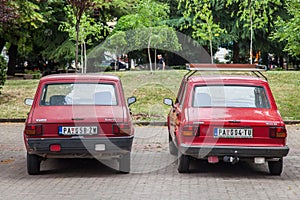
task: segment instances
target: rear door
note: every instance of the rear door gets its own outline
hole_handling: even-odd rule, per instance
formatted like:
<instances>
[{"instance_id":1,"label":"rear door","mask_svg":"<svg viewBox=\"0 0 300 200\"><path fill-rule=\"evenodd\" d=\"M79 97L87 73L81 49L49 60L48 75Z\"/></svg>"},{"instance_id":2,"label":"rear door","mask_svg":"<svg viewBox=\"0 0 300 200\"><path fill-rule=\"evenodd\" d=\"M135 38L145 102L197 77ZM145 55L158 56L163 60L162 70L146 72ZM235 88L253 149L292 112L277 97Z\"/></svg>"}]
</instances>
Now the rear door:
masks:
<instances>
[{"instance_id":1,"label":"rear door","mask_svg":"<svg viewBox=\"0 0 300 200\"><path fill-rule=\"evenodd\" d=\"M181 83L180 89L179 89L177 97L175 101L175 105L174 106L171 110L169 114L170 130L171 138L172 136L174 142L176 139L176 134L181 120L182 110L185 99L188 82L187 83L186 79L183 79Z\"/></svg>"}]
</instances>

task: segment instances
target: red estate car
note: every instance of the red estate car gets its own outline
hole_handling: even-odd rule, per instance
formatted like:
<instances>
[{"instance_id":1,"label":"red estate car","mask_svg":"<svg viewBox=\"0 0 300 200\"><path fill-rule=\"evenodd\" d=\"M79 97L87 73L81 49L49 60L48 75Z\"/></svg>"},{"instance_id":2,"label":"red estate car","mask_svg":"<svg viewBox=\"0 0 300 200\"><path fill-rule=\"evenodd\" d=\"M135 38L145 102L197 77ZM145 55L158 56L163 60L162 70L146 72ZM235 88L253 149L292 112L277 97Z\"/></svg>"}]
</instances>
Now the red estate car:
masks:
<instances>
[{"instance_id":1,"label":"red estate car","mask_svg":"<svg viewBox=\"0 0 300 200\"><path fill-rule=\"evenodd\" d=\"M205 159L210 163L216 163L222 160L226 162L236 163L240 160L250 160L257 164L268 163L269 170L272 175L281 175L283 167L283 157L288 154L289 149L286 143L287 132L283 121L278 110L273 96L268 84L267 80L264 80L265 76L253 65L244 65L232 64L228 66L223 65L190 64L189 69L191 71L186 74L182 81L175 103L169 98L164 99L165 104L172 106L167 118L169 134L169 145L170 153L174 155L178 155L178 172L184 173L189 171L190 158ZM208 71L218 71L223 70L230 71L234 70L243 71L252 71L257 77L240 75L236 76L220 74L205 76L195 76L196 71Z\"/></svg>"},{"instance_id":2,"label":"red estate car","mask_svg":"<svg viewBox=\"0 0 300 200\"><path fill-rule=\"evenodd\" d=\"M96 158L103 159L110 158L115 158L119 160L119 170L127 174L130 170L130 154L134 135L134 131L128 106L136 101L135 97L129 97L126 104L121 82L118 77L109 75L70 75L52 75L44 77L40 80L34 99L26 99L24 104L32 105L26 121L24 133L24 139L27 152L27 169L29 174L38 174L40 171L40 162L48 158Z\"/></svg>"}]
</instances>

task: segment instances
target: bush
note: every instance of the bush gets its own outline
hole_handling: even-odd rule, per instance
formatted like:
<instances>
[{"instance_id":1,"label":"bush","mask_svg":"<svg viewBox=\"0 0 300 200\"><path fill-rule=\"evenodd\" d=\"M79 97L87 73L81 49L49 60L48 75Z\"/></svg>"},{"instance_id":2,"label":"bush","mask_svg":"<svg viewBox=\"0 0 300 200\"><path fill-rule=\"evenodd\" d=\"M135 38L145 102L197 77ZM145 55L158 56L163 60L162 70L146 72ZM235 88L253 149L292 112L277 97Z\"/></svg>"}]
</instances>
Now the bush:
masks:
<instances>
[{"instance_id":1,"label":"bush","mask_svg":"<svg viewBox=\"0 0 300 200\"><path fill-rule=\"evenodd\" d=\"M1 95L1 91L5 83L7 74L7 64L4 58L0 55L0 93Z\"/></svg>"},{"instance_id":2,"label":"bush","mask_svg":"<svg viewBox=\"0 0 300 200\"><path fill-rule=\"evenodd\" d=\"M178 70L186 70L186 66L182 65L183 66L172 66L171 69Z\"/></svg>"},{"instance_id":3,"label":"bush","mask_svg":"<svg viewBox=\"0 0 300 200\"><path fill-rule=\"evenodd\" d=\"M27 79L40 79L42 75L41 76L41 71L39 70L25 70L25 73L24 78Z\"/></svg>"}]
</instances>

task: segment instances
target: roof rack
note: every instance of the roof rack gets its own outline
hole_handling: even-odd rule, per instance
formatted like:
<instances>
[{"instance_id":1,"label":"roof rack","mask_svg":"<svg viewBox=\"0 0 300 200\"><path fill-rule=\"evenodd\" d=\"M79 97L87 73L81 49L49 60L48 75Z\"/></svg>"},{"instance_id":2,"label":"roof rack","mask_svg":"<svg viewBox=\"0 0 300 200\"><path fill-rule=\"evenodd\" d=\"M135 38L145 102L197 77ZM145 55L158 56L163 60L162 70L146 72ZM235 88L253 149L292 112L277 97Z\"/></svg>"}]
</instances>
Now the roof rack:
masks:
<instances>
[{"instance_id":1,"label":"roof rack","mask_svg":"<svg viewBox=\"0 0 300 200\"><path fill-rule=\"evenodd\" d=\"M258 66L259 65L251 64L204 64L192 63L188 63L190 64L186 64L186 69L190 71L184 75L186 76L183 76L187 79L199 71L244 71L251 72L255 75L260 78L264 78L267 82L268 81L266 76L261 73L261 71L266 71L266 69L263 69Z\"/></svg>"}]
</instances>

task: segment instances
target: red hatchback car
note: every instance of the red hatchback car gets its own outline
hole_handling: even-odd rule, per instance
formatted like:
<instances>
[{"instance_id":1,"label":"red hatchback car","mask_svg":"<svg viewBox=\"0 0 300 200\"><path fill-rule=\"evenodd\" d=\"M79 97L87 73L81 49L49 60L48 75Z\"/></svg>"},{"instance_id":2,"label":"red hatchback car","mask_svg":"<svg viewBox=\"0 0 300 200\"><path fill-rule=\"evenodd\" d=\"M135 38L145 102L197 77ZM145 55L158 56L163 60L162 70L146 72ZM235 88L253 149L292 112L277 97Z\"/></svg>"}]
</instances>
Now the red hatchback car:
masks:
<instances>
[{"instance_id":1,"label":"red hatchback car","mask_svg":"<svg viewBox=\"0 0 300 200\"><path fill-rule=\"evenodd\" d=\"M134 131L128 106L136 101L135 97L129 97L126 103L121 82L118 77L109 75L74 75L54 75L43 77L40 81L34 99L26 99L24 104L32 105L26 121L24 133L24 139L27 152L27 169L29 174L38 174L40 171L40 162L48 158L96 158L103 159L110 158L115 158L119 160L119 170L127 174L130 170L130 154L134 135Z\"/></svg>"},{"instance_id":2,"label":"red hatchback car","mask_svg":"<svg viewBox=\"0 0 300 200\"><path fill-rule=\"evenodd\" d=\"M222 160L226 162L236 163L240 160L250 160L257 164L268 163L270 173L274 175L281 175L283 167L283 157L288 154L289 149L286 143L287 132L283 121L278 110L273 96L268 84L267 80L261 79L264 77L260 70L255 68L255 65L215 65L191 64L189 67L190 72L183 78L175 103L174 104L172 99L165 98L163 103L172 106L167 118L169 134L169 145L170 153L174 155L178 155L178 172L184 173L189 171L190 158L205 159L210 163L216 163ZM234 71L251 71L259 77L239 75L234 76L230 75L218 74L206 76L199 76L193 75L198 71L221 71L219 70Z\"/></svg>"}]
</instances>

